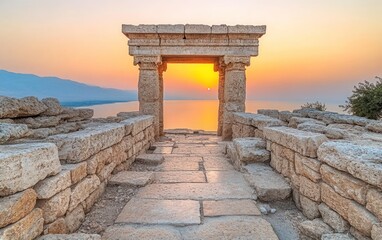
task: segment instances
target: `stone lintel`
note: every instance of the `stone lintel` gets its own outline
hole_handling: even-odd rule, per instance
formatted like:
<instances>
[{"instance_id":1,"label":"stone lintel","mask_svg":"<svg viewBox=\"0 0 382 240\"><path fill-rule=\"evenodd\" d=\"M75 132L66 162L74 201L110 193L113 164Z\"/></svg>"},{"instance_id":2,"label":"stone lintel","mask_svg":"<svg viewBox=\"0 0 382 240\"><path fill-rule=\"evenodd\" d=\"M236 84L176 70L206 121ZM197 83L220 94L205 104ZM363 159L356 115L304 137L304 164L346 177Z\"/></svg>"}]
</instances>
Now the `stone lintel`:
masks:
<instances>
[{"instance_id":1,"label":"stone lintel","mask_svg":"<svg viewBox=\"0 0 382 240\"><path fill-rule=\"evenodd\" d=\"M244 35L251 35L252 38L259 38L266 33L266 25L253 26L255 25L237 25L233 26L221 25L215 25L211 26L198 24L188 24L184 25L180 24L172 25L168 24L150 25L146 25L142 24L138 25L122 24L122 33L126 35L129 38L136 38L140 34L157 34L164 35L168 34L171 35L175 34L182 35L188 34L209 35L238 35L236 34Z\"/></svg>"}]
</instances>

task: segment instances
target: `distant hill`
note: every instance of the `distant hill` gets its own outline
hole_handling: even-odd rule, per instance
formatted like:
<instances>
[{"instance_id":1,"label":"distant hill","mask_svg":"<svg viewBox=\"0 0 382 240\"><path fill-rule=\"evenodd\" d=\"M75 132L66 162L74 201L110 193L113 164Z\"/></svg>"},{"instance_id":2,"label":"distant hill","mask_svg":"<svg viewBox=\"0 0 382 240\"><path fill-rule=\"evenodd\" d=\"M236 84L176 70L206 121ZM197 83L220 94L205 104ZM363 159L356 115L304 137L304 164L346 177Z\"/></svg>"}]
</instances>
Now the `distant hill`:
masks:
<instances>
[{"instance_id":1,"label":"distant hill","mask_svg":"<svg viewBox=\"0 0 382 240\"><path fill-rule=\"evenodd\" d=\"M55 77L41 77L30 74L24 74L9 72L4 70L0 70L0 95L1 95L19 98L27 96L35 96L39 98L52 97L58 98L64 105L80 106L83 105L90 105L115 102L128 101L133 101L137 100L137 92L130 90L121 90L109 88L104 88L81 83L70 80L62 79Z\"/></svg>"}]
</instances>

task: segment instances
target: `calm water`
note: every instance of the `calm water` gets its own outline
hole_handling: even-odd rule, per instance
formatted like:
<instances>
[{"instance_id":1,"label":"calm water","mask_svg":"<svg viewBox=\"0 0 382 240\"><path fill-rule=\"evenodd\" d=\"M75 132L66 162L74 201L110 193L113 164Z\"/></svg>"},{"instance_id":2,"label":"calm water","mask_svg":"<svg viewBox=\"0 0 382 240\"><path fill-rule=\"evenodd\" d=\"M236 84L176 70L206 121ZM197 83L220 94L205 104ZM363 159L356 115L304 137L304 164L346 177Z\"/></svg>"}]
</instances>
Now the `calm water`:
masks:
<instances>
[{"instance_id":1,"label":"calm water","mask_svg":"<svg viewBox=\"0 0 382 240\"><path fill-rule=\"evenodd\" d=\"M217 127L218 109L218 100L166 100L164 103L164 128L167 129L181 128L200 129L212 131L216 131ZM94 117L102 117L115 116L118 112L138 111L139 107L139 103L136 101L133 102L117 103L98 105L87 107L94 109ZM258 109L266 109L291 110L300 108L300 106L304 104L300 102L282 102L258 101L248 100L246 103L246 112L251 112L256 113ZM343 110L337 106L339 105L330 105L326 105L328 111L341 112Z\"/></svg>"}]
</instances>

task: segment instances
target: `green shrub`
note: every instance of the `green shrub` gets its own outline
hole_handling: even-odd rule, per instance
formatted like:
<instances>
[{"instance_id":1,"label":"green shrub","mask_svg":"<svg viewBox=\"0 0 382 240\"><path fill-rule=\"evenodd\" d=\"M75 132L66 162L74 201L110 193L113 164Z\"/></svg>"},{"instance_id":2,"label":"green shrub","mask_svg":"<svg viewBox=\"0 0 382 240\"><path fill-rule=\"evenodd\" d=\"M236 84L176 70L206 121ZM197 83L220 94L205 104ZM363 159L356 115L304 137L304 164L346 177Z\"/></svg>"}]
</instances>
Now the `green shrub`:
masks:
<instances>
[{"instance_id":1,"label":"green shrub","mask_svg":"<svg viewBox=\"0 0 382 240\"><path fill-rule=\"evenodd\" d=\"M308 102L301 106L301 108L308 108L315 109L321 111L325 111L326 109L326 105L317 101L318 102L310 103Z\"/></svg>"},{"instance_id":2,"label":"green shrub","mask_svg":"<svg viewBox=\"0 0 382 240\"><path fill-rule=\"evenodd\" d=\"M371 119L380 119L382 116L382 78L376 77L377 80L375 84L367 81L358 84L358 86L354 86L353 93L347 100L345 105L340 105L340 107L344 108L344 111L348 111L350 113L358 116L365 117Z\"/></svg>"}]
</instances>

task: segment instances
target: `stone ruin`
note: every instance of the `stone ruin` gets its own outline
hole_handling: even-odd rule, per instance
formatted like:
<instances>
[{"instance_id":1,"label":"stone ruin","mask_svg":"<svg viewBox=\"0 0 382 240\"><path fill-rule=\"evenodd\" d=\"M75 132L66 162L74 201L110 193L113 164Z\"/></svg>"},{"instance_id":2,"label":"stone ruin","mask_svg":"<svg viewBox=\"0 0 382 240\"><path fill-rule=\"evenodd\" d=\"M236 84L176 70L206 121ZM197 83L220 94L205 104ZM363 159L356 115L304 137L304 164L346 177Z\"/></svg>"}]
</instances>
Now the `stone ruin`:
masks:
<instances>
[{"instance_id":1,"label":"stone ruin","mask_svg":"<svg viewBox=\"0 0 382 240\"><path fill-rule=\"evenodd\" d=\"M300 109L292 112L273 110L259 110L258 114L246 113L235 113L232 130L234 139L228 146L228 154L231 158L234 166L239 170L249 173L248 180L255 189L260 200L273 201L292 197L295 204L309 220L301 223L299 227L304 239L382 239L382 121L369 120L365 118L311 109Z\"/></svg>"},{"instance_id":2,"label":"stone ruin","mask_svg":"<svg viewBox=\"0 0 382 240\"><path fill-rule=\"evenodd\" d=\"M266 33L266 26L238 25L234 26L218 25L213 26L189 24L183 25L122 25L122 33L128 37L129 54L134 57L134 65L139 65L139 72L138 93L140 112L154 116L155 133L157 137L163 134L163 73L167 68L167 63L209 63L214 64L214 71L219 72L219 85L218 96L219 102L218 127L217 134L225 139L229 139L233 136L231 129L233 112L245 112L246 86L246 67L250 65L250 57L258 55L259 38Z\"/></svg>"},{"instance_id":3,"label":"stone ruin","mask_svg":"<svg viewBox=\"0 0 382 240\"><path fill-rule=\"evenodd\" d=\"M245 66L249 66L249 58L258 54L258 39L266 32L264 26L151 25L123 25L123 33L129 38L130 54L134 56L134 63L140 66L139 95L140 113L122 113L108 119L94 119L92 110L64 108L53 98L39 100L33 97L19 99L0 97L0 239L101 239L101 235L75 233L93 206L103 194L108 183L118 184L126 178L135 183L141 180L139 173L129 175L125 172L136 162L164 163L167 155L174 153L172 158L187 155L191 162L180 166L197 165L192 167L203 172L202 178L205 182L209 177L204 168L216 169L217 166L240 171L245 178L246 183L238 188L227 181L231 178L226 174L225 184L207 182L203 185L188 185L194 189L178 189L176 184L162 185L150 184L137 195L164 194L193 200L190 204L194 212L186 219L197 225L185 230L170 228L176 239L181 239L179 231L192 239L196 233L208 237L211 232L203 230L209 226L221 226L240 235L242 218L236 215L228 224L207 216L230 212L256 215L247 227L259 234L267 233L268 239L285 239L282 233L276 234L270 223L259 217L260 213L253 200L271 203L291 199L307 220L298 224L301 239L331 240L348 239L382 239L382 122L359 117L309 109L302 109L294 111L259 110L258 114L244 113L245 89ZM165 140L156 141L163 132L163 81L162 74L168 62L201 62L214 63L219 74L219 125L218 134L231 141L220 142L216 136L206 138L214 139L212 143L198 136L187 137L192 131L176 136L176 131L171 133L181 143ZM117 225L107 230L105 239L120 239L126 230ZM213 198L215 194L231 199L238 197L227 194L233 192L242 197L239 206L234 200L227 208L227 198L220 202ZM153 203L153 199L142 198L128 203L139 209L141 203ZM200 162L193 160L192 154L207 155L214 155ZM126 208L127 214L121 213L121 219L129 220L132 209ZM140 231L139 226L130 227L129 231ZM264 215L275 210L266 210L259 208ZM151 235L159 228L153 227ZM155 154L145 154L149 148L151 152ZM168 191L172 186L176 193ZM206 208L199 207L201 201ZM252 225L261 227L253 230ZM166 176L166 171L159 176Z\"/></svg>"},{"instance_id":4,"label":"stone ruin","mask_svg":"<svg viewBox=\"0 0 382 240\"><path fill-rule=\"evenodd\" d=\"M34 97L29 97L18 99L6 97L0 97L0 239L34 239L42 234L66 234L76 231L93 205L102 194L112 173L116 173L128 169L138 154L146 151L154 139L153 117L132 113L122 113L117 117L106 119L92 119L93 109L76 109L62 107L56 99L48 98L40 101ZM99 239L99 237L84 234L80 234L71 239ZM63 239L53 237L48 239Z\"/></svg>"}]
</instances>

